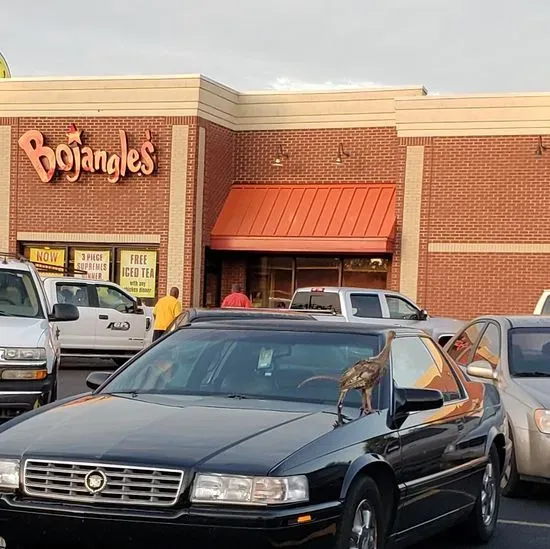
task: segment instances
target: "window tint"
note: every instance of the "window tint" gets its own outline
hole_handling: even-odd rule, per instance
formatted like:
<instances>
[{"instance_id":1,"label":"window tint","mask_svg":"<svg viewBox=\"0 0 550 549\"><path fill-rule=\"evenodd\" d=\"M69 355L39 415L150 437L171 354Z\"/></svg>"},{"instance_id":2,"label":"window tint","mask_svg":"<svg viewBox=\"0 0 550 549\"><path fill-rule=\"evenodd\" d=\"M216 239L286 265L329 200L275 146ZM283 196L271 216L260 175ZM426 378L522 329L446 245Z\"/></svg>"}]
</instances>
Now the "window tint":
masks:
<instances>
[{"instance_id":1,"label":"window tint","mask_svg":"<svg viewBox=\"0 0 550 549\"><path fill-rule=\"evenodd\" d=\"M102 308L114 309L120 312L131 312L135 306L135 302L115 288L108 286L97 286L97 291L99 303L99 307Z\"/></svg>"},{"instance_id":2,"label":"window tint","mask_svg":"<svg viewBox=\"0 0 550 549\"><path fill-rule=\"evenodd\" d=\"M419 337L402 337L393 341L392 346L392 353L393 375L395 383L400 387L405 388L427 388L439 390L445 393L446 386L439 367L426 346Z\"/></svg>"},{"instance_id":3,"label":"window tint","mask_svg":"<svg viewBox=\"0 0 550 549\"><path fill-rule=\"evenodd\" d=\"M382 318L382 313L380 301L378 294L351 294L350 298L353 316L361 318Z\"/></svg>"},{"instance_id":4,"label":"window tint","mask_svg":"<svg viewBox=\"0 0 550 549\"><path fill-rule=\"evenodd\" d=\"M386 295L386 299L388 306L389 310L390 318L395 319L415 319L419 311L409 303L405 300L399 297L390 295Z\"/></svg>"},{"instance_id":5,"label":"window tint","mask_svg":"<svg viewBox=\"0 0 550 549\"><path fill-rule=\"evenodd\" d=\"M470 363L473 352L473 347L485 325L485 322L478 322L473 324L460 334L460 335L454 342L451 348L448 350L448 354L460 365L466 366Z\"/></svg>"},{"instance_id":6,"label":"window tint","mask_svg":"<svg viewBox=\"0 0 550 549\"><path fill-rule=\"evenodd\" d=\"M493 368L496 368L498 364L500 353L500 329L495 324L490 323L484 333L475 351L472 361L479 360L485 360L491 364Z\"/></svg>"},{"instance_id":7,"label":"window tint","mask_svg":"<svg viewBox=\"0 0 550 549\"><path fill-rule=\"evenodd\" d=\"M550 328L534 328L514 328L509 331L509 346L508 350L509 356L508 360L510 372L512 376L523 377L550 377Z\"/></svg>"},{"instance_id":8,"label":"window tint","mask_svg":"<svg viewBox=\"0 0 550 549\"><path fill-rule=\"evenodd\" d=\"M454 373L453 372L451 367L440 351L438 346L431 340L423 337L422 340L430 352L436 363L441 373L445 389L443 393L445 401L459 400L464 396Z\"/></svg>"},{"instance_id":9,"label":"window tint","mask_svg":"<svg viewBox=\"0 0 550 549\"><path fill-rule=\"evenodd\" d=\"M158 344L151 347L125 369L105 388L105 392L154 392L166 394L205 394L228 396L236 393L264 398L336 404L339 394L339 381L342 374L359 360L378 354L381 342L378 336L367 334L262 330L212 329L196 325L172 333ZM373 391L373 402L380 409L389 403L389 389L388 376ZM359 391L349 391L345 405L360 407L361 397Z\"/></svg>"},{"instance_id":10,"label":"window tint","mask_svg":"<svg viewBox=\"0 0 550 549\"><path fill-rule=\"evenodd\" d=\"M88 286L83 284L77 284L57 283L56 285L57 303L65 303L74 305L78 307L90 307Z\"/></svg>"},{"instance_id":11,"label":"window tint","mask_svg":"<svg viewBox=\"0 0 550 549\"><path fill-rule=\"evenodd\" d=\"M549 295L546 299L541 312L542 315L550 315L550 297Z\"/></svg>"},{"instance_id":12,"label":"window tint","mask_svg":"<svg viewBox=\"0 0 550 549\"><path fill-rule=\"evenodd\" d=\"M332 311L337 314L341 314L340 299L339 294L334 292L318 292L314 293L310 292L298 292L295 296L291 304L291 309L312 309Z\"/></svg>"}]
</instances>

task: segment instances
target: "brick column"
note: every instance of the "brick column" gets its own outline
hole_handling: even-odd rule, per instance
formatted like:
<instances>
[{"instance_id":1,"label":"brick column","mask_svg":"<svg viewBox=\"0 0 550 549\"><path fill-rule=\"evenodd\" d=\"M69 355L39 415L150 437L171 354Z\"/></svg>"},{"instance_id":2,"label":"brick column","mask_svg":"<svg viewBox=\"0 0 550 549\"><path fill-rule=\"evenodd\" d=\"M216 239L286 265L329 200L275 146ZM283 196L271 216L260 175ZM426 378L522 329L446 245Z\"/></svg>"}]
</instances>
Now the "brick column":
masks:
<instances>
[{"instance_id":1,"label":"brick column","mask_svg":"<svg viewBox=\"0 0 550 549\"><path fill-rule=\"evenodd\" d=\"M189 143L189 125L184 125L172 125L171 149L170 186L169 220L167 258L167 292L173 286L178 287L183 295L184 273L185 239L187 182L188 153Z\"/></svg>"},{"instance_id":2,"label":"brick column","mask_svg":"<svg viewBox=\"0 0 550 549\"><path fill-rule=\"evenodd\" d=\"M401 242L400 285L400 292L416 302L417 298L419 258L420 254L420 226L423 176L424 172L424 146L407 146L403 199L403 208Z\"/></svg>"},{"instance_id":3,"label":"brick column","mask_svg":"<svg viewBox=\"0 0 550 549\"><path fill-rule=\"evenodd\" d=\"M11 126L0 126L0 220L0 251L10 251L10 196L11 162Z\"/></svg>"}]
</instances>

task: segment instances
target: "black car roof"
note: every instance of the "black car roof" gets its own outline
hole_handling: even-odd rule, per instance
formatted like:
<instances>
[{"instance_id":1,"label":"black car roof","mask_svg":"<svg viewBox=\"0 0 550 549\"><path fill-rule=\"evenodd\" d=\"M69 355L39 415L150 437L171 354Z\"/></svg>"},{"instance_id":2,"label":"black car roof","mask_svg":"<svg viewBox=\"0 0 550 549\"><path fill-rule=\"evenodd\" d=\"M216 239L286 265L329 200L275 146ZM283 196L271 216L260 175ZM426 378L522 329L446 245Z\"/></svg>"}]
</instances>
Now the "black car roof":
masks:
<instances>
[{"instance_id":1,"label":"black car roof","mask_svg":"<svg viewBox=\"0 0 550 549\"><path fill-rule=\"evenodd\" d=\"M206 319L210 318L214 319L219 318L257 318L261 317L278 318L283 319L287 318L303 320L309 320L313 319L311 313L298 311L282 310L273 310L241 308L221 308L209 309L191 308L187 310L190 321Z\"/></svg>"},{"instance_id":2,"label":"black car roof","mask_svg":"<svg viewBox=\"0 0 550 549\"><path fill-rule=\"evenodd\" d=\"M330 333L331 332L369 334L375 335L382 334L386 334L389 330L394 330L398 335L403 334L425 334L424 330L386 325L363 323L355 323L334 321L328 322L307 319L298 323L291 319L265 319L260 324L251 320L238 319L230 322L218 321L209 322L205 321L194 325L192 324L185 329L194 328L199 329L203 328L222 329L245 329L283 331L301 331Z\"/></svg>"}]
</instances>

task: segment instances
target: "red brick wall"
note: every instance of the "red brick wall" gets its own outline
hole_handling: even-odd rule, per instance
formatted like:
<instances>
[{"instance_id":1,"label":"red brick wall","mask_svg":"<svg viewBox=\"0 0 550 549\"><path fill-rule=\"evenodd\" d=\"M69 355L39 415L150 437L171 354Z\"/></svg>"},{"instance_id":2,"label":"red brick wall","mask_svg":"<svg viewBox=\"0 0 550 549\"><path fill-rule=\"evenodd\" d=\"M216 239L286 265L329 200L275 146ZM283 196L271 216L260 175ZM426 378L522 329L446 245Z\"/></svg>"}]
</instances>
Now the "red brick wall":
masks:
<instances>
[{"instance_id":1,"label":"red brick wall","mask_svg":"<svg viewBox=\"0 0 550 549\"><path fill-rule=\"evenodd\" d=\"M534 254L482 254L428 253L428 242L507 243L550 242L550 152L538 158L535 154L538 137L513 137L495 137L433 138L426 148L425 174L423 187L419 301L434 314L443 314L466 319L484 313L532 313L542 290L550 286L550 256Z\"/></svg>"},{"instance_id":2,"label":"red brick wall","mask_svg":"<svg viewBox=\"0 0 550 549\"><path fill-rule=\"evenodd\" d=\"M20 118L12 121L13 142L12 147L11 216L11 246L15 251L17 231L99 233L130 233L159 234L161 238L159 254L159 295L166 293L166 252L168 233L168 216L170 185L171 143L171 124L192 123L196 129L196 118L169 119L162 117L124 117L110 118L88 117L84 118ZM117 183L110 183L105 173L83 173L77 182L69 183L63 174L56 175L50 184L41 182L29 159L16 141L25 132L34 128L45 135L45 144L55 149L58 144L67 142L66 129L72 122L82 131L83 144L88 145L94 150L104 150L110 153L120 153L118 129L127 131L129 146L140 146L145 139L145 131L150 129L157 159L157 170L150 176L128 175ZM192 224L194 215L195 147L196 135L191 130L188 178L189 186L188 197L190 201L188 208L192 214L187 222ZM182 284L184 300L189 294L191 266ZM192 264L186 259L186 266Z\"/></svg>"},{"instance_id":3,"label":"red brick wall","mask_svg":"<svg viewBox=\"0 0 550 549\"><path fill-rule=\"evenodd\" d=\"M397 154L398 140L395 128L382 127L376 128L327 129L251 131L237 133L236 166L236 182L241 184L246 183L318 183L351 182L395 182L399 172ZM288 159L283 159L283 166L272 166L279 145L283 145L283 151L289 155ZM340 166L335 163L339 142L350 156Z\"/></svg>"}]
</instances>

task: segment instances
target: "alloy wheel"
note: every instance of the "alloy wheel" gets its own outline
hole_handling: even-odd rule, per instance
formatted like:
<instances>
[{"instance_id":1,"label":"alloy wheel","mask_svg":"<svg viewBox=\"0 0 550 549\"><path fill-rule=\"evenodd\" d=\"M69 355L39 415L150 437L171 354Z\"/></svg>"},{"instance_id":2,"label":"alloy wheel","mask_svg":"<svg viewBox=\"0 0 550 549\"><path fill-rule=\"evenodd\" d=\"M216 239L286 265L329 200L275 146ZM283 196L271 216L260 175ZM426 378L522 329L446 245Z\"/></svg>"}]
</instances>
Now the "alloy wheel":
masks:
<instances>
[{"instance_id":1,"label":"alloy wheel","mask_svg":"<svg viewBox=\"0 0 550 549\"><path fill-rule=\"evenodd\" d=\"M362 500L356 508L350 539L349 549L376 549L377 545L377 526L375 513L373 508L367 500Z\"/></svg>"},{"instance_id":2,"label":"alloy wheel","mask_svg":"<svg viewBox=\"0 0 550 549\"><path fill-rule=\"evenodd\" d=\"M496 507L497 490L493 464L490 461L487 465L483 476L481 492L481 513L483 522L485 526L488 526L493 520Z\"/></svg>"}]
</instances>

